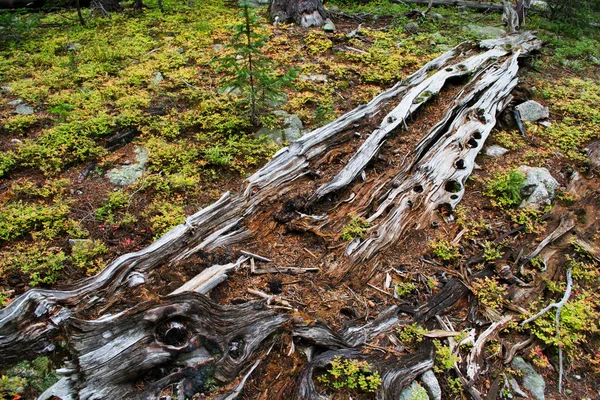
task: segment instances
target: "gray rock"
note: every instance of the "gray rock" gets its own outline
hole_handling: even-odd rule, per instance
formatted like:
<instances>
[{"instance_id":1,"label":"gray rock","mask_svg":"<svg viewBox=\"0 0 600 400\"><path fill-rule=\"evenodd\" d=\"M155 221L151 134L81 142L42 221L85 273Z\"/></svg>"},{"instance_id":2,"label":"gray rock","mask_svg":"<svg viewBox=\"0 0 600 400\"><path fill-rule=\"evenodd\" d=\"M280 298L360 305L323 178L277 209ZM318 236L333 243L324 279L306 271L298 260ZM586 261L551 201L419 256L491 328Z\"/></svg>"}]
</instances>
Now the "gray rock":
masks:
<instances>
[{"instance_id":1,"label":"gray rock","mask_svg":"<svg viewBox=\"0 0 600 400\"><path fill-rule=\"evenodd\" d=\"M493 145L485 148L485 153L487 156L494 157L499 157L507 153L508 151L507 149L502 147L498 145Z\"/></svg>"},{"instance_id":2,"label":"gray rock","mask_svg":"<svg viewBox=\"0 0 600 400\"><path fill-rule=\"evenodd\" d=\"M544 127L548 127L552 126L552 123L550 121L546 120L541 120L543 121L538 121L538 124L544 126Z\"/></svg>"},{"instance_id":3,"label":"gray rock","mask_svg":"<svg viewBox=\"0 0 600 400\"><path fill-rule=\"evenodd\" d=\"M79 43L68 43L66 46L67 51L70 51L75 52L81 49L82 47L83 46Z\"/></svg>"},{"instance_id":4,"label":"gray rock","mask_svg":"<svg viewBox=\"0 0 600 400\"><path fill-rule=\"evenodd\" d=\"M68 242L69 246L73 247L74 246L77 244L82 243L92 243L92 240L88 239L69 239Z\"/></svg>"},{"instance_id":5,"label":"gray rock","mask_svg":"<svg viewBox=\"0 0 600 400\"><path fill-rule=\"evenodd\" d=\"M325 23L322 28L324 32L335 32L336 28L332 21L327 20L330 22Z\"/></svg>"},{"instance_id":6,"label":"gray rock","mask_svg":"<svg viewBox=\"0 0 600 400\"><path fill-rule=\"evenodd\" d=\"M430 17L435 20L438 21L439 21L443 20L443 16L441 14L434 12L432 13L430 13Z\"/></svg>"},{"instance_id":7,"label":"gray rock","mask_svg":"<svg viewBox=\"0 0 600 400\"><path fill-rule=\"evenodd\" d=\"M340 10L341 9L337 6L335 5L331 5L327 7L327 10L333 12L339 12Z\"/></svg>"},{"instance_id":8,"label":"gray rock","mask_svg":"<svg viewBox=\"0 0 600 400\"><path fill-rule=\"evenodd\" d=\"M558 182L554 179L546 168L538 167L520 166L518 170L526 175L526 180L521 186L521 195L524 199L520 206L521 208L529 206L538 206L550 204L551 200L555 197L555 191L558 186Z\"/></svg>"},{"instance_id":9,"label":"gray rock","mask_svg":"<svg viewBox=\"0 0 600 400\"><path fill-rule=\"evenodd\" d=\"M422 385L426 390L431 400L442 400L442 393L441 388L437 379L433 371L432 370L428 370L420 376L420 378Z\"/></svg>"},{"instance_id":10,"label":"gray rock","mask_svg":"<svg viewBox=\"0 0 600 400\"><path fill-rule=\"evenodd\" d=\"M529 391L532 395L535 400L545 400L545 382L542 376L537 373L531 365L526 362L520 357L515 357L511 363L512 367L521 372L523 376L523 387Z\"/></svg>"},{"instance_id":11,"label":"gray rock","mask_svg":"<svg viewBox=\"0 0 600 400\"><path fill-rule=\"evenodd\" d=\"M143 146L138 146L135 148L136 158L136 163L112 169L107 172L107 176L114 185L124 186L130 185L138 180L142 176L146 169L146 165L149 158L148 152Z\"/></svg>"},{"instance_id":12,"label":"gray rock","mask_svg":"<svg viewBox=\"0 0 600 400\"><path fill-rule=\"evenodd\" d=\"M278 128L272 129L265 127L262 128L254 135L258 138L264 138L272 141L278 144L280 144L286 141L290 142L299 138L302 136L303 123L302 122L297 115L289 114L284 111L279 110L274 112L274 113L279 119L282 122L283 128Z\"/></svg>"},{"instance_id":13,"label":"gray rock","mask_svg":"<svg viewBox=\"0 0 600 400\"><path fill-rule=\"evenodd\" d=\"M235 95L239 96L242 95L242 92L240 88L228 87L223 91L223 93L228 94Z\"/></svg>"},{"instance_id":14,"label":"gray rock","mask_svg":"<svg viewBox=\"0 0 600 400\"><path fill-rule=\"evenodd\" d=\"M414 23L415 22L411 22L404 24L404 26L403 26L406 32L413 34L415 34L419 32L419 28L418 24Z\"/></svg>"},{"instance_id":15,"label":"gray rock","mask_svg":"<svg viewBox=\"0 0 600 400\"><path fill-rule=\"evenodd\" d=\"M520 387L518 383L515 378L510 378L509 380L509 384L511 389L514 394L515 395L522 398L529 398L529 397Z\"/></svg>"},{"instance_id":16,"label":"gray rock","mask_svg":"<svg viewBox=\"0 0 600 400\"><path fill-rule=\"evenodd\" d=\"M8 93L12 91L14 89L9 85L2 85L4 86L0 86L0 93Z\"/></svg>"},{"instance_id":17,"label":"gray rock","mask_svg":"<svg viewBox=\"0 0 600 400\"><path fill-rule=\"evenodd\" d=\"M529 100L516 106L515 108L523 121L534 122L541 119L545 119L549 117L549 108L545 107L533 100Z\"/></svg>"},{"instance_id":18,"label":"gray rock","mask_svg":"<svg viewBox=\"0 0 600 400\"><path fill-rule=\"evenodd\" d=\"M22 143L22 140L16 138L12 138L10 141L10 143L14 144L18 144Z\"/></svg>"},{"instance_id":19,"label":"gray rock","mask_svg":"<svg viewBox=\"0 0 600 400\"><path fill-rule=\"evenodd\" d=\"M417 382L413 381L411 385L406 388L402 390L397 400L428 400L430 399L428 395L426 390Z\"/></svg>"},{"instance_id":20,"label":"gray rock","mask_svg":"<svg viewBox=\"0 0 600 400\"><path fill-rule=\"evenodd\" d=\"M11 101L7 103L8 106L15 107L24 103L22 99L17 99L12 101Z\"/></svg>"},{"instance_id":21,"label":"gray rock","mask_svg":"<svg viewBox=\"0 0 600 400\"><path fill-rule=\"evenodd\" d=\"M593 168L600 168L600 140L596 140L588 145L585 149L587 153L590 160L590 163Z\"/></svg>"},{"instance_id":22,"label":"gray rock","mask_svg":"<svg viewBox=\"0 0 600 400\"><path fill-rule=\"evenodd\" d=\"M34 109L26 104L21 104L17 106L14 112L15 113L21 115L30 115L34 113Z\"/></svg>"},{"instance_id":23,"label":"gray rock","mask_svg":"<svg viewBox=\"0 0 600 400\"><path fill-rule=\"evenodd\" d=\"M468 9L468 7L464 6L460 6L456 8L459 13L467 13Z\"/></svg>"},{"instance_id":24,"label":"gray rock","mask_svg":"<svg viewBox=\"0 0 600 400\"><path fill-rule=\"evenodd\" d=\"M300 80L305 81L311 81L321 83L327 82L327 75L321 74L312 74L310 75L300 75Z\"/></svg>"},{"instance_id":25,"label":"gray rock","mask_svg":"<svg viewBox=\"0 0 600 400\"><path fill-rule=\"evenodd\" d=\"M506 35L506 33L503 29L491 26L467 25L463 27L463 30L470 32L475 35L481 38L486 39L490 39L502 37Z\"/></svg>"},{"instance_id":26,"label":"gray rock","mask_svg":"<svg viewBox=\"0 0 600 400\"><path fill-rule=\"evenodd\" d=\"M154 72L152 75L152 84L155 86L159 85L164 79L162 73L160 72Z\"/></svg>"},{"instance_id":27,"label":"gray rock","mask_svg":"<svg viewBox=\"0 0 600 400\"><path fill-rule=\"evenodd\" d=\"M259 8L268 6L269 0L247 0L248 5L251 7L255 8Z\"/></svg>"},{"instance_id":28,"label":"gray rock","mask_svg":"<svg viewBox=\"0 0 600 400\"><path fill-rule=\"evenodd\" d=\"M269 107L274 108L280 107L286 103L288 99L286 94L283 92L279 93L278 93L271 98L267 99L266 103Z\"/></svg>"},{"instance_id":29,"label":"gray rock","mask_svg":"<svg viewBox=\"0 0 600 400\"><path fill-rule=\"evenodd\" d=\"M218 52L220 52L224 50L225 48L225 46L221 44L216 44L212 46L213 51Z\"/></svg>"}]
</instances>

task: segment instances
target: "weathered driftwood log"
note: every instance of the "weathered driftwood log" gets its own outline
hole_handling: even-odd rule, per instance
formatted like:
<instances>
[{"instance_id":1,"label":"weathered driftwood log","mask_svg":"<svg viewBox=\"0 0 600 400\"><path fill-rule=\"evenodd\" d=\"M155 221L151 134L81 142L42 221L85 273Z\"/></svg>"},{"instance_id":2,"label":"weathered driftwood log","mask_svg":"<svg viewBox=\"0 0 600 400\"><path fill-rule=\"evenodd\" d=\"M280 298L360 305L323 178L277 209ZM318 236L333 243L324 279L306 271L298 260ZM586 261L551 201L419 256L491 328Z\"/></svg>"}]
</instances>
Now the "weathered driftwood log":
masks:
<instances>
[{"instance_id":1,"label":"weathered driftwood log","mask_svg":"<svg viewBox=\"0 0 600 400\"><path fill-rule=\"evenodd\" d=\"M262 168L248 179L242 194L225 193L219 201L193 215L146 249L119 257L97 275L62 290L29 290L0 312L0 359L8 364L52 350L60 335L69 342L74 364L65 373L69 376L52 390L65 400L70 395L82 398L151 398L164 387L175 382L183 392L200 389L205 370L215 367L211 375L223 382L233 379L243 368L252 364L252 352L288 319L284 314L262 309L261 302L232 307L220 306L201 296L241 265L240 261L208 268L175 294L156 301L143 303L114 315L106 315L97 305L110 303L128 288L148 284L148 274L160 266L174 267L196 253L238 244L270 227L263 221L276 219L271 202L301 195L307 200L306 209L319 207L322 216L294 211L296 218L320 237L338 236L319 229L332 227L350 213L368 218L373 225L364 239L354 241L339 258L342 271L358 264L371 262L381 252L398 241L409 227L419 227L429 223L440 206L458 204L464 193L464 183L472 171L474 160L494 124L497 113L504 107L517 80L517 58L539 47L539 43L530 32L480 43L481 50L469 45L462 45L442 55L374 99L325 126L315 130L280 151ZM466 80L466 86L456 97L442 118L394 170L372 179L366 186L355 182L381 150L383 142L409 124L409 116L444 88L448 80ZM291 329L294 339L336 352L358 347L399 324L400 307L392 307L369 323L337 332L318 324L307 326L297 322ZM431 356L425 354L401 361L394 368L381 364L384 380L381 396L388 398L420 373L431 368ZM453 281L414 315L419 321L427 320L453 304L468 291L459 281ZM323 179L319 172L327 167L330 151L353 151L346 163ZM364 139L355 136L355 124L374 125L380 127ZM306 373L300 382L299 396L313 396ZM349 201L334 198L342 192L350 192ZM391 110L385 117L378 114L382 109ZM328 356L318 357L320 365L326 362Z\"/></svg>"}]
</instances>

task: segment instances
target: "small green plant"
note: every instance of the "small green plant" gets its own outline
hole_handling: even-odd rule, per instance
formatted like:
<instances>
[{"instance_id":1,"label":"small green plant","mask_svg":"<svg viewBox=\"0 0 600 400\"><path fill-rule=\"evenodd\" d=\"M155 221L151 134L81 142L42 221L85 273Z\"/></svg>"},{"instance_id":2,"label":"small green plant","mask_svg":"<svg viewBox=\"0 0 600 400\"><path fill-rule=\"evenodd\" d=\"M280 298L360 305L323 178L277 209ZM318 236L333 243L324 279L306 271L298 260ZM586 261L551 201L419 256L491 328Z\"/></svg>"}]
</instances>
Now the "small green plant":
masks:
<instances>
[{"instance_id":1,"label":"small green plant","mask_svg":"<svg viewBox=\"0 0 600 400\"><path fill-rule=\"evenodd\" d=\"M434 371L437 372L442 373L453 368L455 363L459 361L459 357L452 353L451 348L442 344L442 343L436 340L434 343L436 350L436 355L434 367Z\"/></svg>"},{"instance_id":2,"label":"small green plant","mask_svg":"<svg viewBox=\"0 0 600 400\"><path fill-rule=\"evenodd\" d=\"M473 292L479 301L483 306L495 309L499 308L504 303L504 297L507 293L506 287L498 282L496 279L486 277L484 278L478 278L473 280L472 285Z\"/></svg>"},{"instance_id":3,"label":"small green plant","mask_svg":"<svg viewBox=\"0 0 600 400\"><path fill-rule=\"evenodd\" d=\"M459 395L462 393L463 389L462 383L460 379L461 378L448 378L447 381L451 392L455 394Z\"/></svg>"},{"instance_id":4,"label":"small green plant","mask_svg":"<svg viewBox=\"0 0 600 400\"><path fill-rule=\"evenodd\" d=\"M512 221L516 223L525 227L525 231L529 233L539 233L543 230L544 224L540 219L543 214L544 214L544 210L539 210L533 207L518 208L520 209L511 210L507 213L510 215Z\"/></svg>"},{"instance_id":5,"label":"small green plant","mask_svg":"<svg viewBox=\"0 0 600 400\"><path fill-rule=\"evenodd\" d=\"M318 377L318 381L328 386L338 389L346 387L350 389L358 389L364 392L375 392L382 382L381 378L378 371L374 370L373 366L366 361L360 361L353 359L348 359L339 357L335 357L330 363L330 367L325 374Z\"/></svg>"},{"instance_id":6,"label":"small green plant","mask_svg":"<svg viewBox=\"0 0 600 400\"><path fill-rule=\"evenodd\" d=\"M97 272L101 266L101 256L108 252L108 248L102 242L93 240L80 240L75 243L72 249L71 258L72 263L75 267L86 270L86 275L91 275Z\"/></svg>"},{"instance_id":7,"label":"small green plant","mask_svg":"<svg viewBox=\"0 0 600 400\"><path fill-rule=\"evenodd\" d=\"M95 213L97 219L111 223L114 223L115 215L116 212L124 208L129 204L130 200L130 196L123 190L117 190L109 195L107 200L104 205L97 209Z\"/></svg>"},{"instance_id":8,"label":"small green plant","mask_svg":"<svg viewBox=\"0 0 600 400\"><path fill-rule=\"evenodd\" d=\"M458 246L446 240L442 239L438 239L430 242L429 245L433 251L436 256L445 261L455 261L460 259L460 254Z\"/></svg>"},{"instance_id":9,"label":"small green plant","mask_svg":"<svg viewBox=\"0 0 600 400\"><path fill-rule=\"evenodd\" d=\"M370 226L369 222L362 218L352 216L350 223L343 228L340 238L346 241L351 241L357 238L363 238L367 231Z\"/></svg>"},{"instance_id":10,"label":"small green plant","mask_svg":"<svg viewBox=\"0 0 600 400\"><path fill-rule=\"evenodd\" d=\"M0 400L16 399L21 398L19 394L23 391L25 386L27 382L24 378L16 377L10 377L6 375L2 375L0 378Z\"/></svg>"},{"instance_id":11,"label":"small green plant","mask_svg":"<svg viewBox=\"0 0 600 400\"><path fill-rule=\"evenodd\" d=\"M416 287L414 283L410 282L401 282L395 284L395 295L401 298L411 293L415 290Z\"/></svg>"},{"instance_id":12,"label":"small green plant","mask_svg":"<svg viewBox=\"0 0 600 400\"><path fill-rule=\"evenodd\" d=\"M56 282L59 277L60 271L64 268L67 257L64 252L54 247L50 246L48 242L41 240L30 244L21 243L15 246L13 250L6 252L0 260L0 277L5 277L8 273L15 272L21 273L28 277L30 286L37 286L41 284L52 284Z\"/></svg>"},{"instance_id":13,"label":"small green plant","mask_svg":"<svg viewBox=\"0 0 600 400\"><path fill-rule=\"evenodd\" d=\"M280 89L285 86L291 87L298 74L298 70L294 69L289 70L286 74L278 76L273 73L273 63L262 54L268 37L260 32L264 28L259 22L256 12L252 9L246 1L241 1L241 22L228 28L233 32L231 43L226 46L230 51L224 56L215 60L218 64L218 71L224 71L231 77L225 82L224 90L239 90L247 99L249 103L250 119L252 124L256 126L259 124L259 116L268 106L268 101L275 102L280 94Z\"/></svg>"},{"instance_id":14,"label":"small green plant","mask_svg":"<svg viewBox=\"0 0 600 400\"><path fill-rule=\"evenodd\" d=\"M26 389L32 389L37 392L43 392L59 380L59 378L54 372L53 364L49 358L45 356L41 356L31 361L23 361L8 370L0 379L0 399L4 399L5 394L16 397L26 391Z\"/></svg>"},{"instance_id":15,"label":"small green plant","mask_svg":"<svg viewBox=\"0 0 600 400\"><path fill-rule=\"evenodd\" d=\"M487 261L493 261L498 259L502 257L502 253L500 250L499 246L495 246L493 242L484 242L484 251L483 258Z\"/></svg>"},{"instance_id":16,"label":"small green plant","mask_svg":"<svg viewBox=\"0 0 600 400\"><path fill-rule=\"evenodd\" d=\"M398 337L402 344L406 347L414 345L420 343L423 339L426 332L427 334L427 329L426 329L416 322L412 324L400 327L396 332Z\"/></svg>"},{"instance_id":17,"label":"small green plant","mask_svg":"<svg viewBox=\"0 0 600 400\"><path fill-rule=\"evenodd\" d=\"M150 205L144 215L145 217L149 218L152 229L155 234L155 239L160 237L174 227L185 222L185 214L183 206L175 202L161 200L157 199Z\"/></svg>"},{"instance_id":18,"label":"small green plant","mask_svg":"<svg viewBox=\"0 0 600 400\"><path fill-rule=\"evenodd\" d=\"M522 185L526 179L524 174L517 170L513 170L509 171L501 171L497 173L490 179L486 183L484 194L491 198L492 204L495 206L503 208L510 208L518 206L522 201L520 190Z\"/></svg>"}]
</instances>

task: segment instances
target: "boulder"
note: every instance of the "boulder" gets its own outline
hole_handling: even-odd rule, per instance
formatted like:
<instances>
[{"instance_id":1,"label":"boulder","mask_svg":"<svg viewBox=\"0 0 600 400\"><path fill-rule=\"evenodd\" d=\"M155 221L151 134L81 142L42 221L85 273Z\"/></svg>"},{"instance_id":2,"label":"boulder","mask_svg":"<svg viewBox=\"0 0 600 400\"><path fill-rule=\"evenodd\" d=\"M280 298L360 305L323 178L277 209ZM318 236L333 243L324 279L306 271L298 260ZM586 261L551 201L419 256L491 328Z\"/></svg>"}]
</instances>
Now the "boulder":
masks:
<instances>
[{"instance_id":1,"label":"boulder","mask_svg":"<svg viewBox=\"0 0 600 400\"><path fill-rule=\"evenodd\" d=\"M525 174L526 178L525 182L521 186L521 195L524 199L520 206L521 208L529 206L540 206L550 204L551 200L555 197L555 191L558 186L558 182L554 179L546 168L538 167L520 166L518 170Z\"/></svg>"},{"instance_id":2,"label":"boulder","mask_svg":"<svg viewBox=\"0 0 600 400\"><path fill-rule=\"evenodd\" d=\"M507 153L508 151L507 149L498 145L493 145L485 148L485 151L484 149L486 155L492 157L499 157Z\"/></svg>"},{"instance_id":3,"label":"boulder","mask_svg":"<svg viewBox=\"0 0 600 400\"><path fill-rule=\"evenodd\" d=\"M411 385L402 390L397 400L428 400L430 399L428 395L426 390L417 382L413 381Z\"/></svg>"},{"instance_id":4,"label":"boulder","mask_svg":"<svg viewBox=\"0 0 600 400\"><path fill-rule=\"evenodd\" d=\"M136 146L135 150L136 156L136 163L134 163L109 170L107 176L111 182L116 185L123 186L131 185L135 182L142 176L146 169L146 165L149 158L148 152L145 147L140 146Z\"/></svg>"},{"instance_id":5,"label":"boulder","mask_svg":"<svg viewBox=\"0 0 600 400\"><path fill-rule=\"evenodd\" d=\"M549 117L549 109L535 101L530 100L516 106L515 108L519 114L521 120L529 122L533 122L537 121L541 119L545 119Z\"/></svg>"},{"instance_id":6,"label":"boulder","mask_svg":"<svg viewBox=\"0 0 600 400\"><path fill-rule=\"evenodd\" d=\"M34 113L34 109L26 104L21 104L17 106L14 112L15 113L21 115L30 115Z\"/></svg>"},{"instance_id":7,"label":"boulder","mask_svg":"<svg viewBox=\"0 0 600 400\"><path fill-rule=\"evenodd\" d=\"M435 20L438 21L439 21L443 20L443 16L440 14L435 12L431 12L433 13L430 13L430 17Z\"/></svg>"},{"instance_id":8,"label":"boulder","mask_svg":"<svg viewBox=\"0 0 600 400\"><path fill-rule=\"evenodd\" d=\"M442 393L441 388L435 374L432 370L428 370L420 376L420 378L422 385L426 390L431 400L442 400Z\"/></svg>"},{"instance_id":9,"label":"boulder","mask_svg":"<svg viewBox=\"0 0 600 400\"><path fill-rule=\"evenodd\" d=\"M535 400L545 400L545 382L542 376L536 372L534 368L520 357L515 357L511 363L512 367L521 372L523 379L523 387L530 392Z\"/></svg>"},{"instance_id":10,"label":"boulder","mask_svg":"<svg viewBox=\"0 0 600 400\"><path fill-rule=\"evenodd\" d=\"M254 135L258 138L262 138L273 141L274 143L281 144L284 142L290 142L299 138L302 136L303 123L297 115L293 114L289 114L281 110L273 112L280 120L283 127L273 129L265 127L262 128Z\"/></svg>"},{"instance_id":11,"label":"boulder","mask_svg":"<svg viewBox=\"0 0 600 400\"><path fill-rule=\"evenodd\" d=\"M463 27L463 30L467 31L481 38L486 39L500 38L506 35L506 31L500 28L491 26L467 25Z\"/></svg>"}]
</instances>

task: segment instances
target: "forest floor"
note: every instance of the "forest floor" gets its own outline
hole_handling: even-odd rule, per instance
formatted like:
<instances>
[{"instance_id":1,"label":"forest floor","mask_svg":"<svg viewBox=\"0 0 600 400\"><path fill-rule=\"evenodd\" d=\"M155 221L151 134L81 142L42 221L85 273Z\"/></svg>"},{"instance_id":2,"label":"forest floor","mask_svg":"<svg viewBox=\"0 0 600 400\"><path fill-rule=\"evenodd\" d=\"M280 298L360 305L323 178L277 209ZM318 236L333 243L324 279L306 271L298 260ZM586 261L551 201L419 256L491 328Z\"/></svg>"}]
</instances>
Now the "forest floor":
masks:
<instances>
[{"instance_id":1,"label":"forest floor","mask_svg":"<svg viewBox=\"0 0 600 400\"><path fill-rule=\"evenodd\" d=\"M140 14L129 10L106 17L85 15L87 26L79 27L75 12L0 13L0 234L0 306L4 306L32 287L57 288L93 275L117 256L144 248L192 214L217 200L224 191L239 192L245 179L285 145L255 137L244 96L220 91L229 76L217 67L232 38L228 26L239 23L239 10L218 0L209 0L193 5L165 2L165 13L159 12L151 1ZM350 215L320 234L291 232L277 221L248 223L256 238L242 246L194 255L177 269L166 267L152 271L153 286L122 299L122 308L168 294L210 265L235 261L242 250L271 257L277 266L318 267L321 271L298 276L282 274L254 275L242 268L210 293L212 300L229 305L255 298L247 288L279 295L293 303L306 321L320 321L335 329L372 318L392 303L413 306L426 302L452 276L462 277L531 249L557 227L562 212L575 213L582 228L596 225L600 194L598 177L584 148L600 136L600 32L597 28L553 22L533 12L526 24L545 42L541 52L522 61L514 103L534 99L549 108L551 125L526 124L526 136L502 119L486 143L508 149L502 157L480 155L459 208L440 216L439 224L410 232L382 256L379 263L341 281L326 271L346 243L344 233L361 234ZM501 27L500 14L433 8L439 16L413 19L404 15L414 7L381 1L362 6L336 5L334 32L265 23L260 32L268 36L263 54L273 61L277 75L298 67L300 76L291 88L282 89L287 100L277 108L298 116L307 131L322 126L369 100L458 43L483 39L465 25ZM600 398L600 273L596 260L574 244L565 253L562 267L547 275L540 264L518 272L521 280L543 284L522 319L563 296L566 268L574 270L574 291L562 314L561 337L553 338L553 311L525 329L514 323L484 348L488 369L476 382L488 389L497 378L520 377L520 372L503 365L503 349L531 336L533 340L522 354L546 380L546 398L565 398L557 392L557 345L566 348L565 387L572 399ZM283 335L275 342L282 350L271 353L246 385L244 399L288 398L295 377L307 361L297 352L286 358L292 336ZM509 308L507 284L498 277L470 281L471 295L458 303L451 312L454 329L466 335L472 326L486 326L493 315ZM560 185L554 203L542 209L521 209L498 205L503 191L510 190L515 169L522 165L547 168ZM373 170L382 174L394 155L407 153L436 122L454 94L452 87L421 109L406 133L387 141ZM41 392L55 380L53 372L63 361L59 353L14 367L1 365L0 395L11 393L10 384L26 385L25 397ZM111 169L134 165L140 147L149 153L144 172L137 181L127 186L112 184L107 174ZM442 362L437 371L445 399L464 397L463 390ZM396 330L404 352L422 338L422 328L411 325ZM369 398L373 395L322 387L333 398ZM277 120L269 109L260 118L264 126L277 126ZM594 250L600 247L599 232L586 237ZM368 351L394 352L383 344ZM346 160L332 157L332 169ZM282 199L272 207L286 211ZM25 104L32 112L14 113ZM266 19L266 10L258 9L258 16Z\"/></svg>"}]
</instances>

